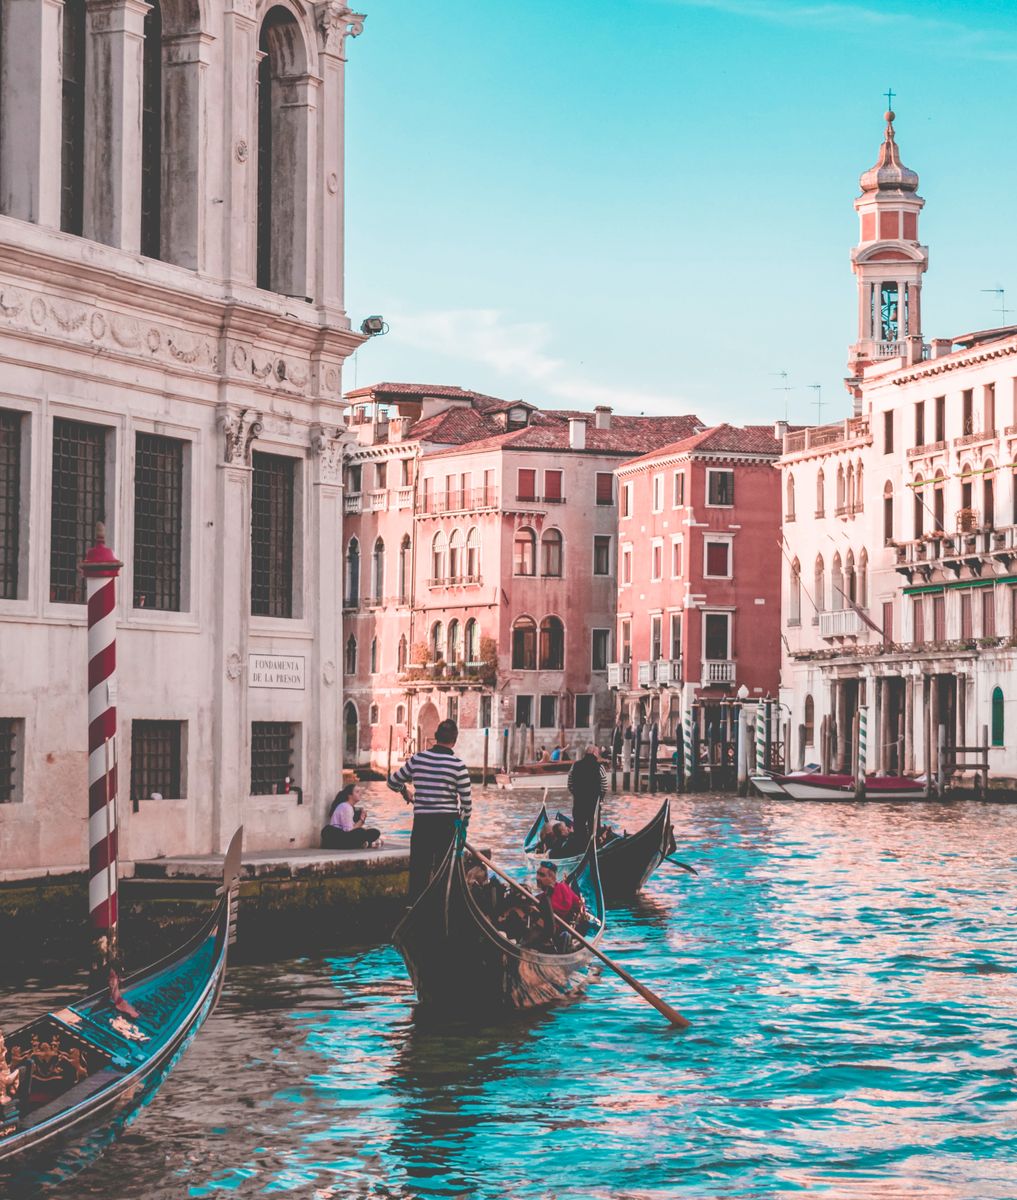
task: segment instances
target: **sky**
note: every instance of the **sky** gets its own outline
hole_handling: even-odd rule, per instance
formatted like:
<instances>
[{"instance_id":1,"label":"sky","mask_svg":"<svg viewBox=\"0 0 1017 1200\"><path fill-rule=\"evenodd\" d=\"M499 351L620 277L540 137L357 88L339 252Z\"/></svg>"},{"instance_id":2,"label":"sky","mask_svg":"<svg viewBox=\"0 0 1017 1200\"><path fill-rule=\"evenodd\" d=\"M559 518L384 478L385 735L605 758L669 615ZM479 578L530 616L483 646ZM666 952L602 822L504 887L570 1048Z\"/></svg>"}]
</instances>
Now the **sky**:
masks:
<instances>
[{"instance_id":1,"label":"sky","mask_svg":"<svg viewBox=\"0 0 1017 1200\"><path fill-rule=\"evenodd\" d=\"M364 34L347 42L347 309L356 328L367 314L383 314L390 332L362 346L345 371L346 390L384 380L451 384L551 407L586 409L605 402L626 413L696 412L706 422L832 421L847 413L846 350L856 337L856 293L848 255L857 238L858 175L877 161L888 87L892 86L902 160L920 175L920 236L931 252L923 293L925 340L1003 324L997 287L1017 311L1017 137L1017 6L1006 0L825 3L820 0L542 0L446 0L437 6L402 0L368 0Z\"/></svg>"}]
</instances>

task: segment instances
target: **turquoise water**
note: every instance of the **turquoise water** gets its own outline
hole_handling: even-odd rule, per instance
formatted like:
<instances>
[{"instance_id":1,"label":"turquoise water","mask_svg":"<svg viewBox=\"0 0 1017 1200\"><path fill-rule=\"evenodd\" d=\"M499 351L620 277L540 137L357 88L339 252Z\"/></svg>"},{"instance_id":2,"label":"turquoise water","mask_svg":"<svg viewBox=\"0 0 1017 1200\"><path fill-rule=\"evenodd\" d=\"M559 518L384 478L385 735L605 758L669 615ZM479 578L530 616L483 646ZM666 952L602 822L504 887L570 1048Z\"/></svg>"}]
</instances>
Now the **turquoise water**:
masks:
<instances>
[{"instance_id":1,"label":"turquoise water","mask_svg":"<svg viewBox=\"0 0 1017 1200\"><path fill-rule=\"evenodd\" d=\"M971 804L886 806L794 805L716 797L679 800L676 815L681 857L700 868L699 878L663 866L634 905L612 912L604 944L624 965L693 1021L681 1035L610 974L594 979L585 997L539 1016L436 1028L418 1023L401 958L387 946L233 970L218 1011L128 1136L59 1196L175 1200L180 1197L477 1197L486 1200L590 1197L673 1198L820 1196L863 1199L1014 1200L1017 1194L1017 950L1015 943L1017 808ZM533 812L532 801L487 799L479 805L470 838L494 846L502 863L521 863L514 850ZM612 806L621 823L635 829L656 805L643 797ZM371 797L368 805L390 830L405 822L405 810Z\"/></svg>"}]
</instances>

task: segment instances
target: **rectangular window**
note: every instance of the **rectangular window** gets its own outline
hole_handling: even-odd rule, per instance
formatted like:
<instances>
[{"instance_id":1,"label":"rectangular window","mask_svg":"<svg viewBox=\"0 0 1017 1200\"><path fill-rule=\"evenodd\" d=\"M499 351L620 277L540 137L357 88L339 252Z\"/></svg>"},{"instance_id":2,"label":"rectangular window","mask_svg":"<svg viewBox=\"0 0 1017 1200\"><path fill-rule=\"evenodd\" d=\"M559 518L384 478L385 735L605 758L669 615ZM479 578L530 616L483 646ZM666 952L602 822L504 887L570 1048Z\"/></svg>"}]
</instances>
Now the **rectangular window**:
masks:
<instances>
[{"instance_id":1,"label":"rectangular window","mask_svg":"<svg viewBox=\"0 0 1017 1200\"><path fill-rule=\"evenodd\" d=\"M937 642L942 642L946 640L946 620L945 597L942 595L933 596L933 640Z\"/></svg>"},{"instance_id":2,"label":"rectangular window","mask_svg":"<svg viewBox=\"0 0 1017 1200\"><path fill-rule=\"evenodd\" d=\"M966 435L975 432L974 427L973 389L965 389L962 394L962 434Z\"/></svg>"},{"instance_id":3,"label":"rectangular window","mask_svg":"<svg viewBox=\"0 0 1017 1200\"><path fill-rule=\"evenodd\" d=\"M0 803L13 803L21 800L21 796L19 764L21 755L21 743L23 739L23 721L12 718L0 718Z\"/></svg>"},{"instance_id":4,"label":"rectangular window","mask_svg":"<svg viewBox=\"0 0 1017 1200\"><path fill-rule=\"evenodd\" d=\"M673 612L670 616L670 659L678 661L681 657L681 646L682 614Z\"/></svg>"},{"instance_id":5,"label":"rectangular window","mask_svg":"<svg viewBox=\"0 0 1017 1200\"><path fill-rule=\"evenodd\" d=\"M607 535L594 535L593 575L606 576L610 574L610 561L611 537Z\"/></svg>"},{"instance_id":6,"label":"rectangular window","mask_svg":"<svg viewBox=\"0 0 1017 1200\"><path fill-rule=\"evenodd\" d=\"M563 499L563 472L559 470L544 470L544 500L549 503L561 503Z\"/></svg>"},{"instance_id":7,"label":"rectangular window","mask_svg":"<svg viewBox=\"0 0 1017 1200\"><path fill-rule=\"evenodd\" d=\"M533 469L525 469L519 468L518 473L517 500L536 500L536 480L537 472Z\"/></svg>"},{"instance_id":8,"label":"rectangular window","mask_svg":"<svg viewBox=\"0 0 1017 1200\"><path fill-rule=\"evenodd\" d=\"M915 403L915 422L914 445L919 446L925 444L925 404L923 400Z\"/></svg>"},{"instance_id":9,"label":"rectangular window","mask_svg":"<svg viewBox=\"0 0 1017 1200\"><path fill-rule=\"evenodd\" d=\"M628 618L621 621L619 626L621 655L620 661L628 664L631 660L631 622Z\"/></svg>"},{"instance_id":10,"label":"rectangular window","mask_svg":"<svg viewBox=\"0 0 1017 1200\"><path fill-rule=\"evenodd\" d=\"M970 591L960 592L960 638L965 639L971 639L973 635L972 595Z\"/></svg>"},{"instance_id":11,"label":"rectangular window","mask_svg":"<svg viewBox=\"0 0 1017 1200\"><path fill-rule=\"evenodd\" d=\"M533 722L533 695L516 695L515 720L516 725L531 726Z\"/></svg>"},{"instance_id":12,"label":"rectangular window","mask_svg":"<svg viewBox=\"0 0 1017 1200\"><path fill-rule=\"evenodd\" d=\"M731 546L728 541L705 540L705 573L706 577L723 578L730 578L731 574L730 556Z\"/></svg>"},{"instance_id":13,"label":"rectangular window","mask_svg":"<svg viewBox=\"0 0 1017 1200\"><path fill-rule=\"evenodd\" d=\"M661 539L654 539L651 545L651 581L657 581L661 580L663 573L663 543Z\"/></svg>"},{"instance_id":14,"label":"rectangular window","mask_svg":"<svg viewBox=\"0 0 1017 1200\"><path fill-rule=\"evenodd\" d=\"M892 411L888 411L883 414L883 430L884 454L889 454L893 452L893 429L894 431L893 419L894 415Z\"/></svg>"},{"instance_id":15,"label":"rectangular window","mask_svg":"<svg viewBox=\"0 0 1017 1200\"><path fill-rule=\"evenodd\" d=\"M662 635L663 619L661 615L656 614L650 617L650 659L655 662L662 657Z\"/></svg>"},{"instance_id":16,"label":"rectangular window","mask_svg":"<svg viewBox=\"0 0 1017 1200\"><path fill-rule=\"evenodd\" d=\"M400 487L412 486L413 481L412 474L412 466L413 460L409 458L404 458L400 460Z\"/></svg>"},{"instance_id":17,"label":"rectangular window","mask_svg":"<svg viewBox=\"0 0 1017 1200\"><path fill-rule=\"evenodd\" d=\"M672 538L671 553L671 576L676 579L681 577L683 570L683 541L680 537Z\"/></svg>"},{"instance_id":18,"label":"rectangular window","mask_svg":"<svg viewBox=\"0 0 1017 1200\"><path fill-rule=\"evenodd\" d=\"M252 457L251 558L251 615L285 618L293 617L294 504L296 459L290 457L254 452Z\"/></svg>"},{"instance_id":19,"label":"rectangular window","mask_svg":"<svg viewBox=\"0 0 1017 1200\"><path fill-rule=\"evenodd\" d=\"M652 512L657 513L663 511L664 503L664 480L663 475L654 475L652 482Z\"/></svg>"},{"instance_id":20,"label":"rectangular window","mask_svg":"<svg viewBox=\"0 0 1017 1200\"><path fill-rule=\"evenodd\" d=\"M541 695L539 705L539 723L541 728L556 728L558 723L557 719L558 699L557 695Z\"/></svg>"},{"instance_id":21,"label":"rectangular window","mask_svg":"<svg viewBox=\"0 0 1017 1200\"><path fill-rule=\"evenodd\" d=\"M456 486L456 476L450 474L445 476L444 505L446 511L454 509L459 507Z\"/></svg>"},{"instance_id":22,"label":"rectangular window","mask_svg":"<svg viewBox=\"0 0 1017 1200\"><path fill-rule=\"evenodd\" d=\"M489 694L482 694L480 698L479 713L479 726L482 728L490 728L493 721L493 697Z\"/></svg>"},{"instance_id":23,"label":"rectangular window","mask_svg":"<svg viewBox=\"0 0 1017 1200\"><path fill-rule=\"evenodd\" d=\"M705 658L709 660L726 660L730 659L729 650L729 627L730 619L729 614L707 613L704 617L704 636Z\"/></svg>"},{"instance_id":24,"label":"rectangular window","mask_svg":"<svg viewBox=\"0 0 1017 1200\"><path fill-rule=\"evenodd\" d=\"M131 729L131 801L149 800L154 796L170 799L183 799L186 793L182 786L182 735L183 723L178 721L134 720Z\"/></svg>"},{"instance_id":25,"label":"rectangular window","mask_svg":"<svg viewBox=\"0 0 1017 1200\"><path fill-rule=\"evenodd\" d=\"M593 696L589 694L576 694L575 699L575 729L586 729L591 727L593 711Z\"/></svg>"},{"instance_id":26,"label":"rectangular window","mask_svg":"<svg viewBox=\"0 0 1017 1200\"><path fill-rule=\"evenodd\" d=\"M88 548L94 543L97 523L105 519L106 465L106 427L57 418L53 422L50 600L64 603L85 603L85 584L78 568Z\"/></svg>"},{"instance_id":27,"label":"rectangular window","mask_svg":"<svg viewBox=\"0 0 1017 1200\"><path fill-rule=\"evenodd\" d=\"M21 458L22 414L0 409L0 599L16 599L18 594L21 488ZM4 768L0 761L0 774Z\"/></svg>"},{"instance_id":28,"label":"rectangular window","mask_svg":"<svg viewBox=\"0 0 1017 1200\"><path fill-rule=\"evenodd\" d=\"M612 473L606 472L596 472L596 505L601 506L611 506L614 501L614 478Z\"/></svg>"},{"instance_id":29,"label":"rectangular window","mask_svg":"<svg viewBox=\"0 0 1017 1200\"><path fill-rule=\"evenodd\" d=\"M428 513L435 513L434 492L434 481L433 477L425 477L423 481L423 503L424 511Z\"/></svg>"},{"instance_id":30,"label":"rectangular window","mask_svg":"<svg viewBox=\"0 0 1017 1200\"><path fill-rule=\"evenodd\" d=\"M633 507L632 499L633 495L633 487L632 483L626 483L622 485L622 495L621 516L626 519L632 515Z\"/></svg>"},{"instance_id":31,"label":"rectangular window","mask_svg":"<svg viewBox=\"0 0 1017 1200\"><path fill-rule=\"evenodd\" d=\"M730 470L711 470L707 472L708 479L707 496L707 503L711 506L732 506L734 502L734 472Z\"/></svg>"},{"instance_id":32,"label":"rectangular window","mask_svg":"<svg viewBox=\"0 0 1017 1200\"><path fill-rule=\"evenodd\" d=\"M893 611L894 607L892 601L884 601L882 605L882 640L885 645L889 645L893 643Z\"/></svg>"},{"instance_id":33,"label":"rectangular window","mask_svg":"<svg viewBox=\"0 0 1017 1200\"><path fill-rule=\"evenodd\" d=\"M610 629L592 629L591 634L591 670L596 671L606 671L608 665L610 650Z\"/></svg>"},{"instance_id":34,"label":"rectangular window","mask_svg":"<svg viewBox=\"0 0 1017 1200\"><path fill-rule=\"evenodd\" d=\"M995 603L995 590L992 586L982 590L982 638L994 638L996 634Z\"/></svg>"},{"instance_id":35,"label":"rectangular window","mask_svg":"<svg viewBox=\"0 0 1017 1200\"><path fill-rule=\"evenodd\" d=\"M632 546L624 546L621 551L622 559L621 583L628 586L632 581Z\"/></svg>"},{"instance_id":36,"label":"rectangular window","mask_svg":"<svg viewBox=\"0 0 1017 1200\"><path fill-rule=\"evenodd\" d=\"M285 722L253 722L251 729L251 795L266 795L286 792L286 779L292 780L294 773L294 749L296 726Z\"/></svg>"},{"instance_id":37,"label":"rectangular window","mask_svg":"<svg viewBox=\"0 0 1017 1200\"><path fill-rule=\"evenodd\" d=\"M935 396L934 403L935 439L938 443L946 440L946 399L945 395Z\"/></svg>"},{"instance_id":38,"label":"rectangular window","mask_svg":"<svg viewBox=\"0 0 1017 1200\"><path fill-rule=\"evenodd\" d=\"M983 421L982 430L988 433L994 433L996 424L995 405L995 383L984 384L983 393Z\"/></svg>"},{"instance_id":39,"label":"rectangular window","mask_svg":"<svg viewBox=\"0 0 1017 1200\"><path fill-rule=\"evenodd\" d=\"M913 622L913 639L916 645L925 643L924 598L920 595L913 598L912 610Z\"/></svg>"},{"instance_id":40,"label":"rectangular window","mask_svg":"<svg viewBox=\"0 0 1017 1200\"><path fill-rule=\"evenodd\" d=\"M473 502L472 489L472 472L462 472L459 480L460 496L460 503L463 508L471 507Z\"/></svg>"},{"instance_id":41,"label":"rectangular window","mask_svg":"<svg viewBox=\"0 0 1017 1200\"><path fill-rule=\"evenodd\" d=\"M680 471L675 471L673 478L673 508L678 508L684 506L685 478L684 473Z\"/></svg>"},{"instance_id":42,"label":"rectangular window","mask_svg":"<svg viewBox=\"0 0 1017 1200\"><path fill-rule=\"evenodd\" d=\"M375 472L375 490L384 490L387 486L387 463L383 461L375 464L374 470Z\"/></svg>"},{"instance_id":43,"label":"rectangular window","mask_svg":"<svg viewBox=\"0 0 1017 1200\"><path fill-rule=\"evenodd\" d=\"M453 694L449 694L447 698L446 709L446 715L447 719L454 721L458 723L459 711L459 697Z\"/></svg>"},{"instance_id":44,"label":"rectangular window","mask_svg":"<svg viewBox=\"0 0 1017 1200\"><path fill-rule=\"evenodd\" d=\"M133 567L134 607L173 611L181 609L183 507L183 465L184 443L179 440L140 432L136 437L134 496L134 562Z\"/></svg>"},{"instance_id":45,"label":"rectangular window","mask_svg":"<svg viewBox=\"0 0 1017 1200\"><path fill-rule=\"evenodd\" d=\"M363 469L362 465L352 465L348 468L346 488L347 492L351 494L359 494L362 490L362 475Z\"/></svg>"}]
</instances>

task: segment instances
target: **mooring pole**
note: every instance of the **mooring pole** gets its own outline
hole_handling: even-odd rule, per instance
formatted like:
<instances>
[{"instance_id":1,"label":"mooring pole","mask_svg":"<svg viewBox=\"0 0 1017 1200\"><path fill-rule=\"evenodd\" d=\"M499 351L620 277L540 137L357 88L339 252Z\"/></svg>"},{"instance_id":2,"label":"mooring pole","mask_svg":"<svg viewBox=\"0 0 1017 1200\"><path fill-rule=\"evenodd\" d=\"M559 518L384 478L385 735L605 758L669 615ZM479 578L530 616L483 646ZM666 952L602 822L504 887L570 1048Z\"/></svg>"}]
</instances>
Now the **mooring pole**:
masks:
<instances>
[{"instance_id":1,"label":"mooring pole","mask_svg":"<svg viewBox=\"0 0 1017 1200\"><path fill-rule=\"evenodd\" d=\"M483 755L483 767L482 786L486 787L488 780L490 729L486 726L484 730Z\"/></svg>"},{"instance_id":2,"label":"mooring pole","mask_svg":"<svg viewBox=\"0 0 1017 1200\"><path fill-rule=\"evenodd\" d=\"M989 733L987 725L983 725L982 734L982 788L981 793L982 799L987 798L989 787Z\"/></svg>"},{"instance_id":3,"label":"mooring pole","mask_svg":"<svg viewBox=\"0 0 1017 1200\"><path fill-rule=\"evenodd\" d=\"M854 714L852 725L852 750L855 772L855 785L854 798L862 801L865 797L865 710L860 707Z\"/></svg>"},{"instance_id":4,"label":"mooring pole","mask_svg":"<svg viewBox=\"0 0 1017 1200\"><path fill-rule=\"evenodd\" d=\"M692 708L690 704L685 711L684 718L683 761L685 792L693 791L694 779L693 744L692 728L693 716Z\"/></svg>"},{"instance_id":5,"label":"mooring pole","mask_svg":"<svg viewBox=\"0 0 1017 1200\"><path fill-rule=\"evenodd\" d=\"M745 797L748 793L748 764L747 741L747 716L743 706L739 706L737 717L736 757L737 767L737 791L739 795Z\"/></svg>"},{"instance_id":6,"label":"mooring pole","mask_svg":"<svg viewBox=\"0 0 1017 1200\"><path fill-rule=\"evenodd\" d=\"M942 800L945 796L946 764L946 728L945 724L938 724L937 751L937 786L938 796Z\"/></svg>"},{"instance_id":7,"label":"mooring pole","mask_svg":"<svg viewBox=\"0 0 1017 1200\"><path fill-rule=\"evenodd\" d=\"M390 777L392 773L393 739L394 733L393 726L389 723L388 732L387 763L386 774L386 778Z\"/></svg>"}]
</instances>

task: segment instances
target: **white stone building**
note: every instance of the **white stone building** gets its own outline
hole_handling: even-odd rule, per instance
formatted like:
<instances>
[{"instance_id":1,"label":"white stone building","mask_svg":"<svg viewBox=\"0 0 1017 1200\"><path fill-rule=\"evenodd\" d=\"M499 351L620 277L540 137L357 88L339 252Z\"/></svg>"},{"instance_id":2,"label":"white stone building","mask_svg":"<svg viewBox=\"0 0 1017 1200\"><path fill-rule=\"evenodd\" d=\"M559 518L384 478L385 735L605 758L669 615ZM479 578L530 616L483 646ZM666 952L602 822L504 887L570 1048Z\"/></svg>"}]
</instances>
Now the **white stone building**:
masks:
<instances>
[{"instance_id":1,"label":"white stone building","mask_svg":"<svg viewBox=\"0 0 1017 1200\"><path fill-rule=\"evenodd\" d=\"M860 241L851 256L859 287L859 332L850 356L853 415L839 423L786 434L781 465L785 501L782 700L788 706L792 730L792 764L823 761L823 723L836 725L836 736L824 766L851 769L851 727L855 712L864 707L868 728L866 763L868 771L920 773L938 767L938 727L945 727L947 772L955 763L954 747L979 744L988 728L990 771L997 782L1017 781L1017 485L1017 326L926 342L922 336L920 292L929 254L918 240L918 176L901 164L890 114L878 164L861 177Z\"/></svg>"},{"instance_id":2,"label":"white stone building","mask_svg":"<svg viewBox=\"0 0 1017 1200\"><path fill-rule=\"evenodd\" d=\"M241 822L250 848L312 844L340 772L341 368L362 338L351 331L343 303L343 47L363 20L339 3L146 3L142 0L3 0L0 33L0 551L0 874L86 863L86 611L77 567L100 519L124 566L119 585L119 738L121 853L125 859L221 849Z\"/></svg>"}]
</instances>

